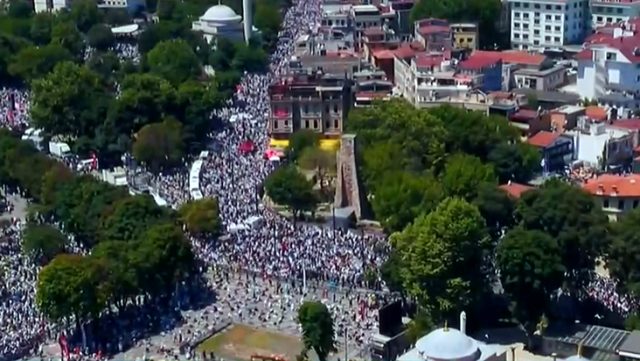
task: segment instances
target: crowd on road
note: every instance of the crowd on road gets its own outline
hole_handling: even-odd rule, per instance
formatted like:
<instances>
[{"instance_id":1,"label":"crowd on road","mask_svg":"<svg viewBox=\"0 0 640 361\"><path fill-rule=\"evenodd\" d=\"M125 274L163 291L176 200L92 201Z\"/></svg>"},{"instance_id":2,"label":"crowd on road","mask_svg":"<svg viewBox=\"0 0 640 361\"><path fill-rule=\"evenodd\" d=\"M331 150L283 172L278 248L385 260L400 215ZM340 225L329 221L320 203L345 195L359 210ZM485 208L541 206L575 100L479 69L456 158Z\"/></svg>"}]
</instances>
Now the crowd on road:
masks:
<instances>
[{"instance_id":1,"label":"crowd on road","mask_svg":"<svg viewBox=\"0 0 640 361\"><path fill-rule=\"evenodd\" d=\"M609 277L605 277L595 274L593 279L585 290L587 294L590 298L599 302L608 310L621 315L625 317L629 315L631 311L638 308L638 301L627 295L619 293L617 289L617 281L614 279Z\"/></svg>"}]
</instances>

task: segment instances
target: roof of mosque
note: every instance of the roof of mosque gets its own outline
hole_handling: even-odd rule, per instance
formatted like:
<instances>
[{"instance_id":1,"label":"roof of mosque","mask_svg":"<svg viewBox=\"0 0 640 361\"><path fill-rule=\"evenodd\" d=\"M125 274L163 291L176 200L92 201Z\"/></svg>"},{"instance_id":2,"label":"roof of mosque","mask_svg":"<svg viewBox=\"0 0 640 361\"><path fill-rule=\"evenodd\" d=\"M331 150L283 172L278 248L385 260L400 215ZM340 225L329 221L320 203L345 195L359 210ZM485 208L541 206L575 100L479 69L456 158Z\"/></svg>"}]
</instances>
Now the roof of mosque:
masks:
<instances>
[{"instance_id":1,"label":"roof of mosque","mask_svg":"<svg viewBox=\"0 0 640 361\"><path fill-rule=\"evenodd\" d=\"M201 20L210 21L238 21L242 19L241 16L237 15L233 9L228 6L218 4L220 5L215 5L208 8L206 12L201 16Z\"/></svg>"},{"instance_id":2,"label":"roof of mosque","mask_svg":"<svg viewBox=\"0 0 640 361\"><path fill-rule=\"evenodd\" d=\"M475 354L479 353L479 348L476 341L458 330L453 328L444 327L435 330L420 339L416 342L416 348L425 358L443 360L454 360L466 358Z\"/></svg>"}]
</instances>

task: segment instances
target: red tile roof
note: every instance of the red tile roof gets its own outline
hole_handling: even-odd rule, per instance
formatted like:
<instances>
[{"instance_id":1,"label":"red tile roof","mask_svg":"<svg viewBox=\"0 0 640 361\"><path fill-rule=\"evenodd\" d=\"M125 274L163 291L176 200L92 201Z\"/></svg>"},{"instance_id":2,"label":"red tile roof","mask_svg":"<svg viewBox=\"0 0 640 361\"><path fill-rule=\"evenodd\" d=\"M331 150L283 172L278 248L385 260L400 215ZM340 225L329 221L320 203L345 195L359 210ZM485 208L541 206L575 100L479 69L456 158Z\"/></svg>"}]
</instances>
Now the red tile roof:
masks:
<instances>
[{"instance_id":1,"label":"red tile roof","mask_svg":"<svg viewBox=\"0 0 640 361\"><path fill-rule=\"evenodd\" d=\"M363 32L363 33L365 36L378 35L383 35L385 34L383 29L374 27L369 27L371 28L366 28Z\"/></svg>"},{"instance_id":2,"label":"red tile roof","mask_svg":"<svg viewBox=\"0 0 640 361\"><path fill-rule=\"evenodd\" d=\"M499 57L495 56L495 54L486 54L474 52L470 57L458 64L459 69L472 70L480 70L497 64L501 61Z\"/></svg>"},{"instance_id":3,"label":"red tile roof","mask_svg":"<svg viewBox=\"0 0 640 361\"><path fill-rule=\"evenodd\" d=\"M418 28L418 33L422 35L427 35L439 33L447 33L451 32L451 30L449 26L428 25L426 26L422 26Z\"/></svg>"},{"instance_id":4,"label":"red tile roof","mask_svg":"<svg viewBox=\"0 0 640 361\"><path fill-rule=\"evenodd\" d=\"M511 115L510 120L521 121L525 121L527 122L539 116L538 111L529 109L519 109L517 112Z\"/></svg>"},{"instance_id":5,"label":"red tile roof","mask_svg":"<svg viewBox=\"0 0 640 361\"><path fill-rule=\"evenodd\" d=\"M618 120L613 122L611 125L616 127L621 128L632 130L640 130L640 118L635 118L631 119L624 119Z\"/></svg>"},{"instance_id":6,"label":"red tile roof","mask_svg":"<svg viewBox=\"0 0 640 361\"><path fill-rule=\"evenodd\" d=\"M607 113L605 109L601 107L593 105L591 106L587 106L585 109L585 115L590 118L597 122L601 122L607 120Z\"/></svg>"},{"instance_id":7,"label":"red tile roof","mask_svg":"<svg viewBox=\"0 0 640 361\"><path fill-rule=\"evenodd\" d=\"M640 48L640 34L636 33L633 35L614 38L613 31L598 31L586 39L583 47L588 50L591 45L604 45L619 50L631 63L640 63L640 53L635 49ZM581 60L590 60L587 57L588 54L583 51L576 56Z\"/></svg>"},{"instance_id":8,"label":"red tile roof","mask_svg":"<svg viewBox=\"0 0 640 361\"><path fill-rule=\"evenodd\" d=\"M445 59L444 55L438 54L427 54L421 53L416 56L414 60L417 68L427 68L440 66Z\"/></svg>"},{"instance_id":9,"label":"red tile roof","mask_svg":"<svg viewBox=\"0 0 640 361\"><path fill-rule=\"evenodd\" d=\"M531 145L536 147L545 148L553 144L561 135L560 133L554 133L546 131L541 131L537 133L532 137L531 137L526 141Z\"/></svg>"},{"instance_id":10,"label":"red tile roof","mask_svg":"<svg viewBox=\"0 0 640 361\"><path fill-rule=\"evenodd\" d=\"M626 176L622 176L609 174L605 174L593 179L588 180L583 186L583 190L593 195L600 196L631 197L640 197L640 175L634 174Z\"/></svg>"},{"instance_id":11,"label":"red tile roof","mask_svg":"<svg viewBox=\"0 0 640 361\"><path fill-rule=\"evenodd\" d=\"M498 187L508 193L512 197L517 199L520 198L523 193L531 190L535 188L534 187L518 183L510 182L509 183L501 185Z\"/></svg>"},{"instance_id":12,"label":"red tile roof","mask_svg":"<svg viewBox=\"0 0 640 361\"><path fill-rule=\"evenodd\" d=\"M503 63L508 64L517 64L533 66L540 66L546 59L545 55L538 54L534 54L523 51L487 51L478 50L473 53L472 56L477 54L482 55L489 57L493 56L494 57L501 59Z\"/></svg>"},{"instance_id":13,"label":"red tile roof","mask_svg":"<svg viewBox=\"0 0 640 361\"><path fill-rule=\"evenodd\" d=\"M355 93L357 99L383 99L389 96L390 96L390 91L363 91Z\"/></svg>"}]
</instances>

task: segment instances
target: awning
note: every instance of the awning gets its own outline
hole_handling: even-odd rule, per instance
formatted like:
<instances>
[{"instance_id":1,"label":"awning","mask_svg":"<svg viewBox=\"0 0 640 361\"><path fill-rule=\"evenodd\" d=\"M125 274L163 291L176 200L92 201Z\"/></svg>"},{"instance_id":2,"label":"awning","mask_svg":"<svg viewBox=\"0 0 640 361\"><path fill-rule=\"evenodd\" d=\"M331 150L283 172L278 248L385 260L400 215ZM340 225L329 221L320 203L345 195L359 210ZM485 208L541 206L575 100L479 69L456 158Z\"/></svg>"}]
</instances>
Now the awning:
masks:
<instances>
[{"instance_id":1,"label":"awning","mask_svg":"<svg viewBox=\"0 0 640 361\"><path fill-rule=\"evenodd\" d=\"M335 151L339 148L340 144L340 139L321 139L319 143L320 148L324 150L331 151ZM283 149L287 148L289 144L289 140L283 139L275 139L271 138L269 144L271 148L279 148Z\"/></svg>"},{"instance_id":2,"label":"awning","mask_svg":"<svg viewBox=\"0 0 640 361\"><path fill-rule=\"evenodd\" d=\"M269 144L270 147L273 148L277 148L286 149L289 144L289 140L283 139L277 139L271 138Z\"/></svg>"}]
</instances>

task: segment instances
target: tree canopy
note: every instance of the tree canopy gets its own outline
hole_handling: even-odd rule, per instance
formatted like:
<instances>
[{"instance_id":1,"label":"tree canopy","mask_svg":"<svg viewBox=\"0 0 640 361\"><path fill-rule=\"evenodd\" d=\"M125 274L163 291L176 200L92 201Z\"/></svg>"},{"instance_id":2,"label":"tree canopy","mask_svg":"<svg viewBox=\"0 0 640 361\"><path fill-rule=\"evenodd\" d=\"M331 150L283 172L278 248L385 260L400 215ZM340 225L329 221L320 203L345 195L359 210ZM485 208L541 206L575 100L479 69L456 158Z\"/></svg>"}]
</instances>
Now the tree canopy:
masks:
<instances>
[{"instance_id":1,"label":"tree canopy","mask_svg":"<svg viewBox=\"0 0 640 361\"><path fill-rule=\"evenodd\" d=\"M217 236L222 230L222 224L219 213L220 213L218 202L215 198L204 198L202 199L188 202L182 205L179 210L180 219L190 233L197 235L202 235Z\"/></svg>"},{"instance_id":2,"label":"tree canopy","mask_svg":"<svg viewBox=\"0 0 640 361\"><path fill-rule=\"evenodd\" d=\"M595 268L597 259L602 256L609 238L608 231L608 221L601 209L595 203L591 196L578 188L560 181L554 180L547 182L538 189L527 192L522 195L516 209L516 214L523 228L529 230L539 230L546 233L557 241L562 251L562 261L565 268L575 281L583 281L586 277L585 273L589 273Z\"/></svg>"},{"instance_id":3,"label":"tree canopy","mask_svg":"<svg viewBox=\"0 0 640 361\"><path fill-rule=\"evenodd\" d=\"M158 43L147 55L147 60L149 68L151 72L164 78L173 84L177 85L184 81L200 74L201 70L200 62L187 42L183 40L169 40Z\"/></svg>"},{"instance_id":4,"label":"tree canopy","mask_svg":"<svg viewBox=\"0 0 640 361\"><path fill-rule=\"evenodd\" d=\"M268 196L277 204L288 207L292 211L294 218L303 211L311 211L315 210L318 199L313 190L313 184L302 174L298 170L295 166L290 165L281 167L270 174L265 181L265 189Z\"/></svg>"},{"instance_id":5,"label":"tree canopy","mask_svg":"<svg viewBox=\"0 0 640 361\"><path fill-rule=\"evenodd\" d=\"M486 288L486 279L483 270L483 258L490 246L490 239L485 228L484 220L476 207L459 198L447 198L439 204L435 210L428 214L420 216L410 225L401 232L391 235L391 242L395 252L398 252L403 261L398 263L399 270L404 288L410 296L415 297L421 307L438 317L457 314Z\"/></svg>"},{"instance_id":6,"label":"tree canopy","mask_svg":"<svg viewBox=\"0 0 640 361\"><path fill-rule=\"evenodd\" d=\"M635 209L611 227L611 242L607 248L606 257L607 268L612 276L620 281L621 290L628 292L635 296L640 295L640 275L638 271L638 252L640 249L640 234L638 230L640 218L640 210Z\"/></svg>"},{"instance_id":7,"label":"tree canopy","mask_svg":"<svg viewBox=\"0 0 640 361\"><path fill-rule=\"evenodd\" d=\"M39 264L44 265L46 264L59 254L64 252L66 240L66 237L57 229L50 225L42 224L28 223L24 230L22 246L24 253L33 259Z\"/></svg>"},{"instance_id":8,"label":"tree canopy","mask_svg":"<svg viewBox=\"0 0 640 361\"><path fill-rule=\"evenodd\" d=\"M302 304L298 310L298 321L302 327L304 350L305 353L312 349L316 352L320 361L326 361L331 351L335 351L334 326L332 315L326 306L320 302L315 302L307 301Z\"/></svg>"},{"instance_id":9,"label":"tree canopy","mask_svg":"<svg viewBox=\"0 0 640 361\"><path fill-rule=\"evenodd\" d=\"M538 230L525 230L521 228L515 228L507 233L498 245L496 260L501 272L500 274L503 287L514 303L514 315L530 331L542 315L550 299L551 293L562 285L565 269L562 263L561 250L557 241L547 234Z\"/></svg>"},{"instance_id":10,"label":"tree canopy","mask_svg":"<svg viewBox=\"0 0 640 361\"><path fill-rule=\"evenodd\" d=\"M172 118L168 118L160 123L154 123L146 125L137 133L133 146L133 154L135 158L147 165L154 171L158 171L164 168L178 164L184 156L184 148L182 124Z\"/></svg>"}]
</instances>

